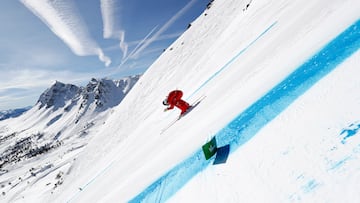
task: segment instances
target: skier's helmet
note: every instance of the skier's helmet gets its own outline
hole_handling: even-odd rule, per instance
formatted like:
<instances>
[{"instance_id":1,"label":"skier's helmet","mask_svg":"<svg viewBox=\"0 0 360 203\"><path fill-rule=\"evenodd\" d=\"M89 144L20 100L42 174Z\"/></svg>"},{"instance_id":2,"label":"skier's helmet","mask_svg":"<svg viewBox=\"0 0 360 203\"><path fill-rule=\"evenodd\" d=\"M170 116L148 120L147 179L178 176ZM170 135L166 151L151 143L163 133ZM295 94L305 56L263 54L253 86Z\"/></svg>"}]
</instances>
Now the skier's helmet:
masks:
<instances>
[{"instance_id":1,"label":"skier's helmet","mask_svg":"<svg viewBox=\"0 0 360 203\"><path fill-rule=\"evenodd\" d=\"M168 102L168 98L165 98L163 101L163 105L168 106L169 105Z\"/></svg>"}]
</instances>

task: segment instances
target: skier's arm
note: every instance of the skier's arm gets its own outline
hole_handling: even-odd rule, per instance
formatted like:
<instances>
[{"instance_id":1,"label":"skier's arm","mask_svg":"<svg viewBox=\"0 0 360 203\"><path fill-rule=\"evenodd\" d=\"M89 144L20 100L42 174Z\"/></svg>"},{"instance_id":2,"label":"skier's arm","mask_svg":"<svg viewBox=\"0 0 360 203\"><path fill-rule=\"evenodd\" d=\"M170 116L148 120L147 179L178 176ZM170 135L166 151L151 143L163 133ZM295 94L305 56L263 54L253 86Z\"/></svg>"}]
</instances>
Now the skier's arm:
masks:
<instances>
[{"instance_id":1,"label":"skier's arm","mask_svg":"<svg viewBox=\"0 0 360 203\"><path fill-rule=\"evenodd\" d=\"M170 104L169 107L165 108L164 111L165 112L174 108L174 105L172 104Z\"/></svg>"},{"instance_id":2,"label":"skier's arm","mask_svg":"<svg viewBox=\"0 0 360 203\"><path fill-rule=\"evenodd\" d=\"M174 108L174 105L173 104L169 104L171 105L166 109L169 110L170 110Z\"/></svg>"}]
</instances>

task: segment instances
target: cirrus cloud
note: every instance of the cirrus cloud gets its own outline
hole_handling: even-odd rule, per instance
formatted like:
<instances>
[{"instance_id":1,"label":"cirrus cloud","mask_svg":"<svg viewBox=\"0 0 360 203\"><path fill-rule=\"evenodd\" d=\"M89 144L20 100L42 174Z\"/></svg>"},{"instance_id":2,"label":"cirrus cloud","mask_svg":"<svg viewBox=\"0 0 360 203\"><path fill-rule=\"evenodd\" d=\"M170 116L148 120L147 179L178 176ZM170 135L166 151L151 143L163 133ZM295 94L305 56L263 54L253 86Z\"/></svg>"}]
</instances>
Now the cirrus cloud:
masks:
<instances>
[{"instance_id":1,"label":"cirrus cloud","mask_svg":"<svg viewBox=\"0 0 360 203\"><path fill-rule=\"evenodd\" d=\"M100 4L103 23L103 36L105 39L114 38L119 40L119 46L123 54L124 59L127 55L128 49L128 45L125 40L125 30L121 29L120 22L119 18L120 20L118 5L118 1L110 0L100 0Z\"/></svg>"},{"instance_id":2,"label":"cirrus cloud","mask_svg":"<svg viewBox=\"0 0 360 203\"><path fill-rule=\"evenodd\" d=\"M55 1L47 0L20 0L25 6L45 23L53 33L59 37L75 54L80 56L97 55L101 61L105 63L106 66L109 66L111 62L110 58L105 55L94 39L92 39L85 24L82 19L77 13L79 13L71 0L59 0Z\"/></svg>"}]
</instances>

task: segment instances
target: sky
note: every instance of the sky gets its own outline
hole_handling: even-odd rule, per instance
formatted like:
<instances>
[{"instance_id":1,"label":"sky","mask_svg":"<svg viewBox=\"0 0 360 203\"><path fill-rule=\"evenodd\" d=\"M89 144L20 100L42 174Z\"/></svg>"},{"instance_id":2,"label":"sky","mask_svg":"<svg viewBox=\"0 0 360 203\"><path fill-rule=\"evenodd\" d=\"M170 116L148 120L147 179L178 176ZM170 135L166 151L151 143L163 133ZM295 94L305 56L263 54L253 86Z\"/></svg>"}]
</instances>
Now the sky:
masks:
<instances>
[{"instance_id":1,"label":"sky","mask_svg":"<svg viewBox=\"0 0 360 203\"><path fill-rule=\"evenodd\" d=\"M126 76L144 73L147 69L168 46L172 43L186 30L187 26L203 12L208 2L204 0L159 0L147 1L133 0L129 1L121 0L60 0L56 1L44 0L2 0L0 8L0 110L4 110L34 105L42 92L56 81L78 85L85 85L92 78L100 78L107 77L113 79L119 79Z\"/></svg>"}]
</instances>

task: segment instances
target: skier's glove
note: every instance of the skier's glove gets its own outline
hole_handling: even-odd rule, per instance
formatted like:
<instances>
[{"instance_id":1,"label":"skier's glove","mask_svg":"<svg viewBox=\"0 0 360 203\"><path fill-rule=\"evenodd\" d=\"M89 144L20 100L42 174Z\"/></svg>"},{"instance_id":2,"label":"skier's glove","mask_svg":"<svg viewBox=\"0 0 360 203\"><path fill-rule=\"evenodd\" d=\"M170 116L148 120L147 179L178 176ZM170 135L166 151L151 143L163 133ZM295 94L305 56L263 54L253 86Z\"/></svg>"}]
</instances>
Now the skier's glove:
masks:
<instances>
[{"instance_id":1,"label":"skier's glove","mask_svg":"<svg viewBox=\"0 0 360 203\"><path fill-rule=\"evenodd\" d=\"M165 112L169 110L168 108L165 108L164 111Z\"/></svg>"}]
</instances>

